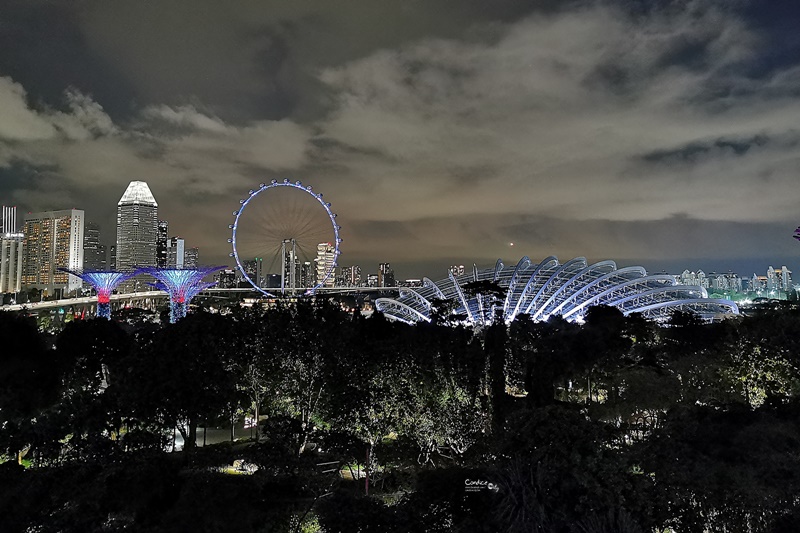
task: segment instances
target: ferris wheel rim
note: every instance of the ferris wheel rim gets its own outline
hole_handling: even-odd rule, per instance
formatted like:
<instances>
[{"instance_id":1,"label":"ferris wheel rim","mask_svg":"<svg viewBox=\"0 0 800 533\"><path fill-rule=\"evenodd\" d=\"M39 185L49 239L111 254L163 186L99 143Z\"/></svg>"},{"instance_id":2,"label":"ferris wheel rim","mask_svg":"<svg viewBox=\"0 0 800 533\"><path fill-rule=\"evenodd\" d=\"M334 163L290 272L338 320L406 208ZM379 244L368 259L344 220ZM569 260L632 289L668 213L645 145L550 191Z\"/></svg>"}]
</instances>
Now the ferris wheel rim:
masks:
<instances>
[{"instance_id":1,"label":"ferris wheel rim","mask_svg":"<svg viewBox=\"0 0 800 533\"><path fill-rule=\"evenodd\" d=\"M274 180L269 184L261 183L259 188L250 190L246 199L240 200L240 207L232 213L235 217L234 222L230 227L232 234L230 241L232 245L232 251L230 255L234 258L240 272L252 287L257 291L268 297L275 298L276 296L254 283L243 267L237 246L237 233L240 219L250 201L260 194L270 189L280 187L290 187L301 191L309 195L321 205L326 212L331 223L334 238L332 242L334 258L323 279L317 282L315 286L307 289L303 295L313 295L332 275L338 263L338 258L340 254L339 246L342 240L339 235L340 226L336 222L337 215L332 212L330 202L324 201L322 193L314 192L311 186L305 186L299 181L293 182L285 179L281 182Z\"/></svg>"}]
</instances>

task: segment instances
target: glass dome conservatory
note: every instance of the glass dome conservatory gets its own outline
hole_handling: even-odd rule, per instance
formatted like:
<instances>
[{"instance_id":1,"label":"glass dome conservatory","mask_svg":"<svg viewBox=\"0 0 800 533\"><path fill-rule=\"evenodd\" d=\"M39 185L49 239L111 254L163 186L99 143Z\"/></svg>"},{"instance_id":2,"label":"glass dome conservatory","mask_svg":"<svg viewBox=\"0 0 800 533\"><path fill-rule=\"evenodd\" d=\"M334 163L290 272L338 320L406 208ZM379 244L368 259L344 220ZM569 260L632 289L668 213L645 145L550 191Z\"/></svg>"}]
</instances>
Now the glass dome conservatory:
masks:
<instances>
[{"instance_id":1,"label":"glass dome conservatory","mask_svg":"<svg viewBox=\"0 0 800 533\"><path fill-rule=\"evenodd\" d=\"M494 268L482 269L474 267L472 273L456 276L450 273L449 277L435 282L425 277L421 288L401 288L397 298L378 298L376 308L390 318L411 324L421 321L430 321L433 308L445 301L450 311L466 323L474 325L484 324L501 315L506 322L511 322L519 314L529 314L534 321L543 321L555 314L569 321L581 321L588 308L595 305L615 306L626 315L638 312L648 319L666 320L676 311L693 312L705 321L712 321L740 313L737 305L729 300L709 298L706 290L698 286L680 285L673 276L664 274L648 275L643 267L637 266L618 268L614 261L606 260L589 265L584 257L579 257L562 264L552 255L536 265L526 255L514 266L506 266L499 259ZM501 292L483 290L488 286L501 288Z\"/></svg>"}]
</instances>

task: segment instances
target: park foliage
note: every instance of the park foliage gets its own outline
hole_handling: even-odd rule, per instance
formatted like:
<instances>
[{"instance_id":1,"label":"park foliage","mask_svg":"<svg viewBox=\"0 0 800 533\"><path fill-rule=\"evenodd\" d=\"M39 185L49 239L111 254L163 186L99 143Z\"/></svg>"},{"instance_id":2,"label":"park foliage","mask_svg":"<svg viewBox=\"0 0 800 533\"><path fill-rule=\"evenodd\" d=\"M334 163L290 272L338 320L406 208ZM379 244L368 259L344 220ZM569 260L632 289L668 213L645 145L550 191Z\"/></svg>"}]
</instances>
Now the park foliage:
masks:
<instances>
[{"instance_id":1,"label":"park foliage","mask_svg":"<svg viewBox=\"0 0 800 533\"><path fill-rule=\"evenodd\" d=\"M73 321L54 337L40 332L31 317L0 313L0 531L79 532L257 531L262 532L426 531L580 533L797 531L800 506L800 312L790 306L708 325L680 312L661 325L605 307L592 307L581 325L555 318L535 323L522 314L510 325L499 321L476 330L452 323L447 312L434 313L435 321L412 326L387 321L379 312L368 318L323 300L268 308L238 308L226 315L198 310L177 323L128 325L114 320ZM201 447L203 427L231 427L247 417L259 420L258 431L231 435L230 442ZM182 451L173 450L178 434L185 445Z\"/></svg>"}]
</instances>

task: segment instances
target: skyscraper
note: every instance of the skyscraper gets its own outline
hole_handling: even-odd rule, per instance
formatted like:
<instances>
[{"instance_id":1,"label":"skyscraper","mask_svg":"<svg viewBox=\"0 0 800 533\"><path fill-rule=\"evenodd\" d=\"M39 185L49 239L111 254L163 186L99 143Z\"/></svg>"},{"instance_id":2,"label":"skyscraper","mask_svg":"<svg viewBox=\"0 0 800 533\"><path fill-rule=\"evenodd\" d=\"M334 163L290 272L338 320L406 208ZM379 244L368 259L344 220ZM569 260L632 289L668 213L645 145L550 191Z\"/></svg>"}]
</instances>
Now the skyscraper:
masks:
<instances>
[{"instance_id":1,"label":"skyscraper","mask_svg":"<svg viewBox=\"0 0 800 533\"><path fill-rule=\"evenodd\" d=\"M85 224L84 239L84 269L103 270L107 269L107 255L106 246L100 243L100 227L97 223L89 222Z\"/></svg>"},{"instance_id":2,"label":"skyscraper","mask_svg":"<svg viewBox=\"0 0 800 533\"><path fill-rule=\"evenodd\" d=\"M84 252L84 211L75 209L27 214L25 219L22 285L48 291L50 294L65 288L69 291L79 289L82 285L80 278L57 270L61 268L79 269L83 268Z\"/></svg>"},{"instance_id":3,"label":"skyscraper","mask_svg":"<svg viewBox=\"0 0 800 533\"><path fill-rule=\"evenodd\" d=\"M184 260L184 267L187 268L195 269L199 267L199 247L193 247L185 249Z\"/></svg>"},{"instance_id":4,"label":"skyscraper","mask_svg":"<svg viewBox=\"0 0 800 533\"><path fill-rule=\"evenodd\" d=\"M0 227L0 294L16 292L20 292L23 261L23 234L17 232L16 221L16 207L2 207L2 227Z\"/></svg>"},{"instance_id":5,"label":"skyscraper","mask_svg":"<svg viewBox=\"0 0 800 533\"><path fill-rule=\"evenodd\" d=\"M163 268L167 266L168 229L169 229L168 221L164 220L160 220L158 223L158 233L156 251L157 256L156 261L156 266Z\"/></svg>"},{"instance_id":6,"label":"skyscraper","mask_svg":"<svg viewBox=\"0 0 800 533\"><path fill-rule=\"evenodd\" d=\"M169 268L185 268L185 239L175 236L166 240L166 262L165 266Z\"/></svg>"},{"instance_id":7,"label":"skyscraper","mask_svg":"<svg viewBox=\"0 0 800 533\"><path fill-rule=\"evenodd\" d=\"M396 287L394 271L391 268L389 263L380 263L378 273L378 287Z\"/></svg>"},{"instance_id":8,"label":"skyscraper","mask_svg":"<svg viewBox=\"0 0 800 533\"><path fill-rule=\"evenodd\" d=\"M260 287L264 287L265 279L263 269L263 258L256 258L242 262L244 271L251 281Z\"/></svg>"},{"instance_id":9,"label":"skyscraper","mask_svg":"<svg viewBox=\"0 0 800 533\"><path fill-rule=\"evenodd\" d=\"M2 235L16 233L16 206L12 207L2 206L2 218L0 228Z\"/></svg>"},{"instance_id":10,"label":"skyscraper","mask_svg":"<svg viewBox=\"0 0 800 533\"><path fill-rule=\"evenodd\" d=\"M336 255L334 246L330 243L319 243L317 247L317 256L315 260L316 264L316 284L322 284L326 287L330 287L334 286L335 277L332 271L335 267ZM330 270L331 275L325 278Z\"/></svg>"},{"instance_id":11,"label":"skyscraper","mask_svg":"<svg viewBox=\"0 0 800 533\"><path fill-rule=\"evenodd\" d=\"M156 266L156 253L158 234L158 206L147 184L142 181L131 181L118 203L117 220L116 265L117 270L129 270L135 267Z\"/></svg>"},{"instance_id":12,"label":"skyscraper","mask_svg":"<svg viewBox=\"0 0 800 533\"><path fill-rule=\"evenodd\" d=\"M360 285L361 281L361 267L357 265L348 266L342 267L341 274L339 277L342 286L348 287L355 287Z\"/></svg>"},{"instance_id":13,"label":"skyscraper","mask_svg":"<svg viewBox=\"0 0 800 533\"><path fill-rule=\"evenodd\" d=\"M282 264L281 283L281 287L282 291L289 290L292 294L297 287L297 277L298 263L295 239L283 239L281 247Z\"/></svg>"},{"instance_id":14,"label":"skyscraper","mask_svg":"<svg viewBox=\"0 0 800 533\"><path fill-rule=\"evenodd\" d=\"M304 261L300 267L300 286L307 289L315 286L315 273L312 262L308 261Z\"/></svg>"}]
</instances>

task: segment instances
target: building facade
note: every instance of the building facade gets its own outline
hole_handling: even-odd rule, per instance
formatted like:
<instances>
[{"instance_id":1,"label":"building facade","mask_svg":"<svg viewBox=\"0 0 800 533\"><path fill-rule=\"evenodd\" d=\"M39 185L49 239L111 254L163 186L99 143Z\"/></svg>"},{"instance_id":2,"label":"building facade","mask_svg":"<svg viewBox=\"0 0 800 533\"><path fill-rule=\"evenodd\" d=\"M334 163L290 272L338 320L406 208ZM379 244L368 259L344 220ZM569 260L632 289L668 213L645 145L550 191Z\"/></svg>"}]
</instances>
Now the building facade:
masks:
<instances>
[{"instance_id":1,"label":"building facade","mask_svg":"<svg viewBox=\"0 0 800 533\"><path fill-rule=\"evenodd\" d=\"M166 267L171 268L178 268L180 269L185 267L185 242L183 238L176 236L168 239L166 247Z\"/></svg>"},{"instance_id":2,"label":"building facade","mask_svg":"<svg viewBox=\"0 0 800 533\"><path fill-rule=\"evenodd\" d=\"M156 266L164 269L167 265L168 231L169 227L167 220L160 220L158 223L158 233L156 249Z\"/></svg>"},{"instance_id":3,"label":"building facade","mask_svg":"<svg viewBox=\"0 0 800 533\"><path fill-rule=\"evenodd\" d=\"M31 213L26 216L24 230L22 286L40 289L51 294L58 290L74 291L81 288L82 282L78 277L59 271L59 268L82 269L84 265L84 211L75 209L67 210Z\"/></svg>"},{"instance_id":4,"label":"building facade","mask_svg":"<svg viewBox=\"0 0 800 533\"><path fill-rule=\"evenodd\" d=\"M106 246L100 242L100 227L97 223L89 222L85 224L84 239L84 269L101 270L106 270L108 267L108 263Z\"/></svg>"},{"instance_id":5,"label":"building facade","mask_svg":"<svg viewBox=\"0 0 800 533\"><path fill-rule=\"evenodd\" d=\"M199 265L199 247L193 247L185 249L184 260L184 268L198 269Z\"/></svg>"},{"instance_id":6,"label":"building facade","mask_svg":"<svg viewBox=\"0 0 800 533\"><path fill-rule=\"evenodd\" d=\"M158 206L147 184L141 181L131 181L118 204L117 216L116 269L123 271L130 270L136 267L156 266L158 230Z\"/></svg>"},{"instance_id":7,"label":"building facade","mask_svg":"<svg viewBox=\"0 0 800 533\"><path fill-rule=\"evenodd\" d=\"M0 227L0 294L20 292L21 288L21 281L23 265L24 234L17 231L16 220L16 207L2 207L2 227Z\"/></svg>"},{"instance_id":8,"label":"building facade","mask_svg":"<svg viewBox=\"0 0 800 533\"><path fill-rule=\"evenodd\" d=\"M357 265L348 266L342 267L339 279L340 280L339 284L344 287L356 287L360 285L362 280L362 274L361 267Z\"/></svg>"},{"instance_id":9,"label":"building facade","mask_svg":"<svg viewBox=\"0 0 800 533\"><path fill-rule=\"evenodd\" d=\"M315 260L316 264L316 284L328 287L334 287L335 277L333 270L335 269L336 255L334 246L330 243L319 243L317 247L317 256Z\"/></svg>"},{"instance_id":10,"label":"building facade","mask_svg":"<svg viewBox=\"0 0 800 533\"><path fill-rule=\"evenodd\" d=\"M389 263L380 263L378 271L378 287L395 287L396 285L394 272Z\"/></svg>"}]
</instances>

